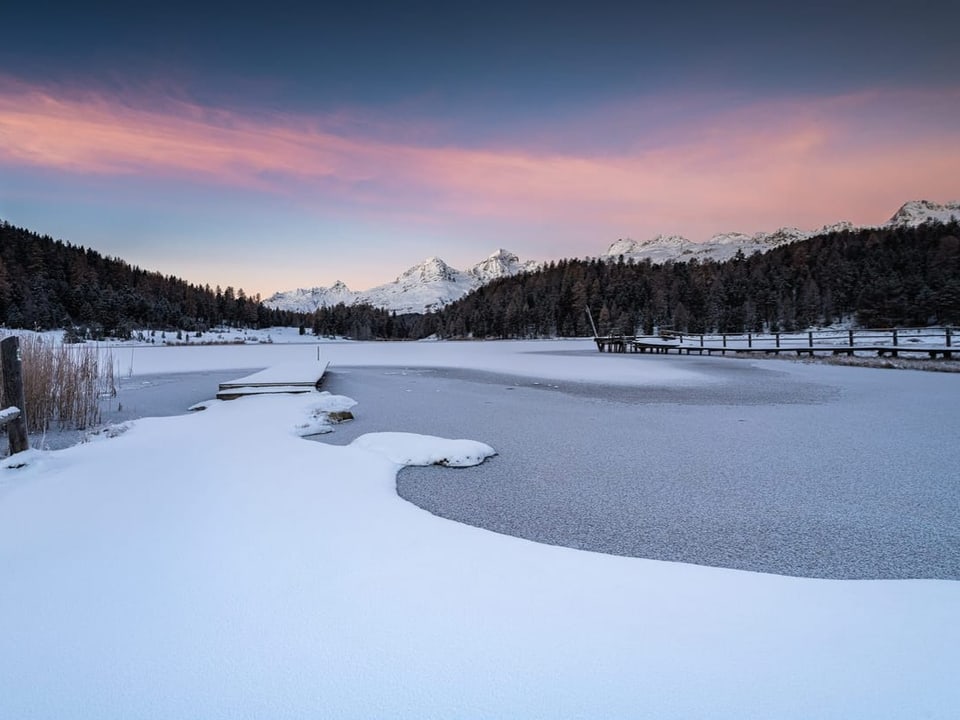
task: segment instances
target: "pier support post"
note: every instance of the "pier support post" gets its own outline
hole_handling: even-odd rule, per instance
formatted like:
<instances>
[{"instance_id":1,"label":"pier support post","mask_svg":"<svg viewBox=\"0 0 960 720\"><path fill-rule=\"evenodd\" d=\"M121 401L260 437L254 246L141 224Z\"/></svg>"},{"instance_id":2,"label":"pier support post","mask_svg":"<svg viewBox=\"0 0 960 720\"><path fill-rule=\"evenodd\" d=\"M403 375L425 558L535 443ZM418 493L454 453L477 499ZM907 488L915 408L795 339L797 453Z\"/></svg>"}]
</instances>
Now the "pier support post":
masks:
<instances>
[{"instance_id":1,"label":"pier support post","mask_svg":"<svg viewBox=\"0 0 960 720\"><path fill-rule=\"evenodd\" d=\"M17 407L20 411L19 415L7 424L7 430L9 441L9 451L11 455L27 450L29 446L26 424L26 414L24 404L24 395L22 375L22 366L19 340L18 336L10 336L0 341L0 361L3 373L3 389L2 404L4 408Z\"/></svg>"}]
</instances>

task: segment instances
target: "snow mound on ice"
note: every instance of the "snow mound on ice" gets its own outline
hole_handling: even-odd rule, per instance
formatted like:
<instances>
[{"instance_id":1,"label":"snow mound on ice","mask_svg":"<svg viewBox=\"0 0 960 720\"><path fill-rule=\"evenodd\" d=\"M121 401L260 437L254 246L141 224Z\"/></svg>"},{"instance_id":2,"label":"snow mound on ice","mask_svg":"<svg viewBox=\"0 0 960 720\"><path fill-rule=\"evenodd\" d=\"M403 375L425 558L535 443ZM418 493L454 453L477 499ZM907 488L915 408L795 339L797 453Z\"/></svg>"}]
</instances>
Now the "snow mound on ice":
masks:
<instances>
[{"instance_id":1,"label":"snow mound on ice","mask_svg":"<svg viewBox=\"0 0 960 720\"><path fill-rule=\"evenodd\" d=\"M415 466L438 465L450 467L467 467L480 464L487 458L496 454L495 450L484 443L463 439L449 439L403 432L382 432L366 434L354 440L350 446L385 456L390 461L402 466Z\"/></svg>"}]
</instances>

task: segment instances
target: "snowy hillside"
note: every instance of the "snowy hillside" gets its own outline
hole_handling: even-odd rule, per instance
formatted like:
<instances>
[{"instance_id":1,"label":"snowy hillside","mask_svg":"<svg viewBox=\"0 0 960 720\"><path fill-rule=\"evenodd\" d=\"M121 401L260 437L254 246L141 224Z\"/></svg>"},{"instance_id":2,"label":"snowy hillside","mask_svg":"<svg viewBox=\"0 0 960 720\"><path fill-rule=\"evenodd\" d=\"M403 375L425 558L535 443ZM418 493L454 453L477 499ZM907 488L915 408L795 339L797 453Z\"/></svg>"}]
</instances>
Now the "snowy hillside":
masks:
<instances>
[{"instance_id":1,"label":"snowy hillside","mask_svg":"<svg viewBox=\"0 0 960 720\"><path fill-rule=\"evenodd\" d=\"M515 254L501 248L464 272L453 268L437 257L431 257L405 271L395 281L364 291L352 291L340 281L328 288L320 287L276 293L264 302L268 307L299 312L312 312L321 307L339 304L366 303L400 313L415 313L436 310L466 295L478 287L496 279L535 269L538 264L532 261L521 262Z\"/></svg>"},{"instance_id":2,"label":"snowy hillside","mask_svg":"<svg viewBox=\"0 0 960 720\"><path fill-rule=\"evenodd\" d=\"M691 259L723 261L731 259L740 251L746 256L770 250L777 247L823 234L857 229L851 223L843 221L811 232L792 227L783 227L771 233L748 234L739 232L719 233L704 242L694 242L677 235L658 235L652 239L641 241L621 239L613 243L601 257L615 259L621 256L638 261L649 260L655 264L670 261L686 261ZM922 200L905 203L890 220L880 227L914 227L931 221L948 222L954 219L960 219L960 203L939 204Z\"/></svg>"}]
</instances>

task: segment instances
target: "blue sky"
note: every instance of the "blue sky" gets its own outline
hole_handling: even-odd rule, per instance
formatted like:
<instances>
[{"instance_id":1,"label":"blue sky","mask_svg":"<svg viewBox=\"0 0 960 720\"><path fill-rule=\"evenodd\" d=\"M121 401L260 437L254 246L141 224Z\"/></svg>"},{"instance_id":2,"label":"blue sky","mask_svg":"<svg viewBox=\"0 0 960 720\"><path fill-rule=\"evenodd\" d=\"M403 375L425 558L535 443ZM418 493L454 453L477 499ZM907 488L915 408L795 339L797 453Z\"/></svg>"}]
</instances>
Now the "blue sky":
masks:
<instances>
[{"instance_id":1,"label":"blue sky","mask_svg":"<svg viewBox=\"0 0 960 720\"><path fill-rule=\"evenodd\" d=\"M908 199L952 200L960 196L960 52L955 33L960 17L957 3L656 3L354 3L347 6L274 2L258 8L174 2L149 6L36 2L4 9L0 64L0 218L194 281L242 287L252 294L343 281L359 289L387 281L423 257L438 255L455 265L469 265L501 246L533 260L597 254L618 237L646 238L663 231L703 240L714 232L771 230L785 224L813 227L843 219L879 224Z\"/></svg>"}]
</instances>

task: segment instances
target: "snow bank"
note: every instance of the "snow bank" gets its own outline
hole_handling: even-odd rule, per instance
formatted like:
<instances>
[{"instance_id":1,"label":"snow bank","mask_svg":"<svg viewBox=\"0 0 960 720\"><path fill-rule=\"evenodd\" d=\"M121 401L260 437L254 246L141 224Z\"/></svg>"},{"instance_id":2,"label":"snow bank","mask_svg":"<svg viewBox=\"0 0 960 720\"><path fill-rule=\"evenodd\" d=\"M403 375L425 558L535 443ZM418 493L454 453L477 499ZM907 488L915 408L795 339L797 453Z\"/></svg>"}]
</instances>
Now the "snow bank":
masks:
<instances>
[{"instance_id":1,"label":"snow bank","mask_svg":"<svg viewBox=\"0 0 960 720\"><path fill-rule=\"evenodd\" d=\"M832 581L808 580L595 554L533 543L440 519L396 497L397 462L474 457L488 452L481 444L379 433L346 448L301 440L293 429L332 399L311 393L211 403L204 413L136 421L119 437L54 452L28 454L24 468L0 467L0 718L43 718L426 717L949 718L960 704L955 670L960 662L960 583L945 581Z\"/></svg>"},{"instance_id":2,"label":"snow bank","mask_svg":"<svg viewBox=\"0 0 960 720\"><path fill-rule=\"evenodd\" d=\"M403 432L368 433L352 441L352 446L382 455L401 467L412 466L439 465L453 467L467 467L476 465L497 453L487 444L464 439L450 440Z\"/></svg>"}]
</instances>

